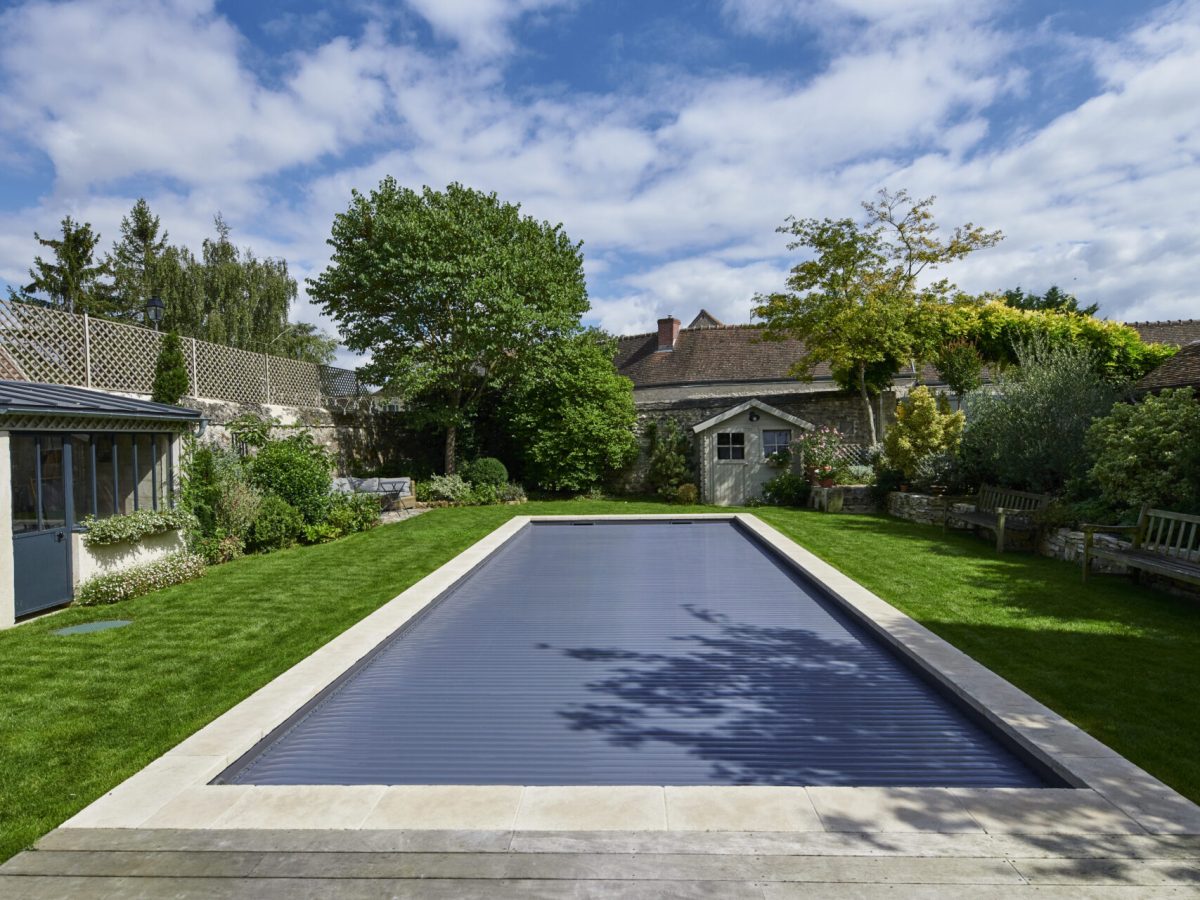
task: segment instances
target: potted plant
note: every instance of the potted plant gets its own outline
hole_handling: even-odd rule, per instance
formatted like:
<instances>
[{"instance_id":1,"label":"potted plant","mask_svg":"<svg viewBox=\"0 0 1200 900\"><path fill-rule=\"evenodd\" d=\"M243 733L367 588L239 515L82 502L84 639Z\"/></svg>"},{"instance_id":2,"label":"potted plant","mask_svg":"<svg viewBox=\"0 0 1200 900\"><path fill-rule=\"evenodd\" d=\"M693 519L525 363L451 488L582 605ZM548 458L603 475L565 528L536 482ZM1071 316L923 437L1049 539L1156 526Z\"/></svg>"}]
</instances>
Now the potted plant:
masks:
<instances>
[{"instance_id":1,"label":"potted plant","mask_svg":"<svg viewBox=\"0 0 1200 900\"><path fill-rule=\"evenodd\" d=\"M813 485L830 480L830 487L840 464L838 453L843 443L843 436L834 428L825 426L802 433L792 444L804 462L806 474Z\"/></svg>"},{"instance_id":2,"label":"potted plant","mask_svg":"<svg viewBox=\"0 0 1200 900\"><path fill-rule=\"evenodd\" d=\"M788 467L791 462L791 452L787 449L782 449L766 456L765 461L768 466L783 469Z\"/></svg>"}]
</instances>

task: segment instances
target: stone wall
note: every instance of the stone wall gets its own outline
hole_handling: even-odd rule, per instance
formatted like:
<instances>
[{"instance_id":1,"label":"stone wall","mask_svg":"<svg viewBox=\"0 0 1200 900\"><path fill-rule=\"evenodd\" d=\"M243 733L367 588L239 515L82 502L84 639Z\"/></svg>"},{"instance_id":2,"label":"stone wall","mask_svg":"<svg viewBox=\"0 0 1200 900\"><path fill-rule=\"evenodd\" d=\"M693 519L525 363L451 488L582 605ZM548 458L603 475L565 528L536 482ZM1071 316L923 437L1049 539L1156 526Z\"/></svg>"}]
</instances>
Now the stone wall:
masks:
<instances>
[{"instance_id":1,"label":"stone wall","mask_svg":"<svg viewBox=\"0 0 1200 900\"><path fill-rule=\"evenodd\" d=\"M945 498L917 493L891 492L888 497L888 513L893 516L922 524L941 525L945 512ZM1057 528L1041 533L1035 550L1042 556L1081 565L1084 537L1084 532L1063 528ZM1128 571L1124 565L1106 560L1093 560L1092 572L1121 574ZM1108 534L1096 534L1095 541L1098 545L1126 548L1131 544ZM955 503L950 506L949 521L952 528L955 523L954 512L974 509L970 503Z\"/></svg>"}]
</instances>

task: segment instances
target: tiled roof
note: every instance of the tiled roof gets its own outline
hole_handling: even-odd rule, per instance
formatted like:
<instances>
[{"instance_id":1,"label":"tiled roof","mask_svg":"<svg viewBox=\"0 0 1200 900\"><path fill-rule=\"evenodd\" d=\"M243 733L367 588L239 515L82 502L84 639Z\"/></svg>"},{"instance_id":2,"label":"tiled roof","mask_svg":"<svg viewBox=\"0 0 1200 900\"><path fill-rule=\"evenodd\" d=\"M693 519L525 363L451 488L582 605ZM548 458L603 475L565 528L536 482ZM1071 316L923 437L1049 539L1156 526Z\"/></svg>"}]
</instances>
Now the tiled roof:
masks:
<instances>
[{"instance_id":1,"label":"tiled roof","mask_svg":"<svg viewBox=\"0 0 1200 900\"><path fill-rule=\"evenodd\" d=\"M82 415L96 417L178 420L200 419L202 413L193 409L135 399L108 393L60 385L18 381L0 381L0 415L22 414Z\"/></svg>"},{"instance_id":2,"label":"tiled roof","mask_svg":"<svg viewBox=\"0 0 1200 900\"><path fill-rule=\"evenodd\" d=\"M1200 319L1170 320L1146 322L1131 322L1127 324L1138 332L1144 341L1151 342L1172 344L1178 346L1183 346L1200 340Z\"/></svg>"},{"instance_id":3,"label":"tiled roof","mask_svg":"<svg viewBox=\"0 0 1200 900\"><path fill-rule=\"evenodd\" d=\"M699 313L691 323L687 327L691 329L704 328L723 327L724 323L717 319L705 309L701 309Z\"/></svg>"},{"instance_id":4,"label":"tiled roof","mask_svg":"<svg viewBox=\"0 0 1200 900\"><path fill-rule=\"evenodd\" d=\"M803 355L804 345L798 340L762 341L762 328L751 325L712 325L716 320L702 310L691 325L680 330L674 350L658 352L658 332L620 337L615 363L619 372L632 380L636 388L695 384L753 382L790 382L796 380L787 371ZM1200 320L1129 323L1145 340L1180 345L1200 340ZM815 381L832 379L829 364L822 363L815 366L812 374ZM921 377L926 383L938 383L942 379L934 367L927 366Z\"/></svg>"},{"instance_id":5,"label":"tiled roof","mask_svg":"<svg viewBox=\"0 0 1200 900\"><path fill-rule=\"evenodd\" d=\"M1184 346L1171 358L1142 378L1137 384L1138 389L1148 391L1177 387L1192 386L1200 389L1200 340Z\"/></svg>"},{"instance_id":6,"label":"tiled roof","mask_svg":"<svg viewBox=\"0 0 1200 900\"><path fill-rule=\"evenodd\" d=\"M794 340L762 341L760 328L745 325L681 329L673 350L659 352L657 332L618 338L618 352L615 362L618 372L632 379L636 387L720 382L773 381L794 381L788 370L803 354L803 343ZM829 365L817 366L814 377L830 378Z\"/></svg>"}]
</instances>

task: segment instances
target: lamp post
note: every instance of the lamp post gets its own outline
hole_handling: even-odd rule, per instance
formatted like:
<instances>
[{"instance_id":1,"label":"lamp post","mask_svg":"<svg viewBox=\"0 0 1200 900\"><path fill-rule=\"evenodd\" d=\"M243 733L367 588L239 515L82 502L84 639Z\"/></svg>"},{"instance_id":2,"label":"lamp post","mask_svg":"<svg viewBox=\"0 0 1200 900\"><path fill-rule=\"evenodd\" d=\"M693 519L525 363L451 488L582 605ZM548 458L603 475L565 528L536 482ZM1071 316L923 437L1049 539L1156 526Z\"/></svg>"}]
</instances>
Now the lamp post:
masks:
<instances>
[{"instance_id":1,"label":"lamp post","mask_svg":"<svg viewBox=\"0 0 1200 900\"><path fill-rule=\"evenodd\" d=\"M165 306L162 300L156 296L151 296L146 302L145 313L148 320L153 323L156 333L164 316Z\"/></svg>"}]
</instances>

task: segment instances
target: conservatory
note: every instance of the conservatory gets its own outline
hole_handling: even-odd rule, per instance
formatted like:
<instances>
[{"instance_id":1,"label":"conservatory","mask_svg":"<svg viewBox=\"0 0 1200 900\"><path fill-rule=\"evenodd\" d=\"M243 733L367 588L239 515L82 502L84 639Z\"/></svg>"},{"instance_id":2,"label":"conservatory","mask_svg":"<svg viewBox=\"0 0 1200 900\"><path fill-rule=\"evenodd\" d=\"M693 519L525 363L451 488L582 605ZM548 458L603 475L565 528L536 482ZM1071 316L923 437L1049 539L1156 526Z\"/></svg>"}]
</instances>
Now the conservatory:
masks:
<instances>
[{"instance_id":1,"label":"conservatory","mask_svg":"<svg viewBox=\"0 0 1200 900\"><path fill-rule=\"evenodd\" d=\"M102 518L147 509L165 509L175 505L181 437L202 421L199 411L73 387L16 381L0 381L0 628L13 623L22 617L71 602L76 586L94 575L135 564L172 549L181 539L175 533L160 541L164 547L121 547L118 553L97 554L86 548L80 523L88 517Z\"/></svg>"}]
</instances>

